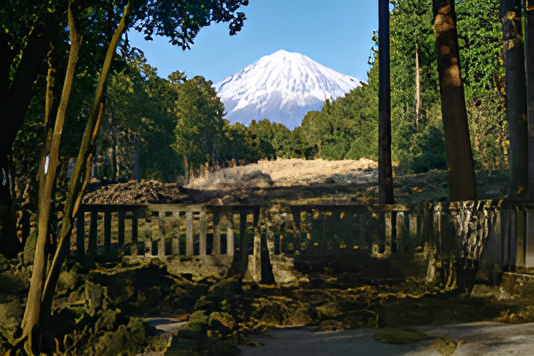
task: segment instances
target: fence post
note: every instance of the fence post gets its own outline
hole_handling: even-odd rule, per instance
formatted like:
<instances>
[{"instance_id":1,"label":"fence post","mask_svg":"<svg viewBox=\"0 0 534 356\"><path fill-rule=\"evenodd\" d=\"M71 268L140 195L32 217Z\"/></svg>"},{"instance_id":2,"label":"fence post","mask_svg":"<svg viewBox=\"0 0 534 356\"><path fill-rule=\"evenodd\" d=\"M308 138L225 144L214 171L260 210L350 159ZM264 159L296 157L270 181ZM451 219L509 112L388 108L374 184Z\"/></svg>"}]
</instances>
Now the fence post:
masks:
<instances>
[{"instance_id":1,"label":"fence post","mask_svg":"<svg viewBox=\"0 0 534 356\"><path fill-rule=\"evenodd\" d=\"M132 231L131 252L131 256L135 257L138 253L138 230L139 222L138 217L139 219L139 214L137 210L132 212Z\"/></svg>"},{"instance_id":2,"label":"fence post","mask_svg":"<svg viewBox=\"0 0 534 356\"><path fill-rule=\"evenodd\" d=\"M179 244L181 232L180 217L180 212L178 211L174 211L172 217L172 243L171 241L172 248L171 246L173 256L176 256L180 254Z\"/></svg>"},{"instance_id":3,"label":"fence post","mask_svg":"<svg viewBox=\"0 0 534 356\"><path fill-rule=\"evenodd\" d=\"M217 256L221 254L220 230L220 213L218 209L213 211L213 242L212 255L213 255Z\"/></svg>"},{"instance_id":4,"label":"fence post","mask_svg":"<svg viewBox=\"0 0 534 356\"><path fill-rule=\"evenodd\" d=\"M234 256L235 247L234 240L234 216L232 211L231 210L227 212L227 229L226 233L227 239L227 255L230 256Z\"/></svg>"},{"instance_id":5,"label":"fence post","mask_svg":"<svg viewBox=\"0 0 534 356\"><path fill-rule=\"evenodd\" d=\"M186 256L191 256L194 254L193 233L193 210L189 209L186 214L187 218L186 235Z\"/></svg>"},{"instance_id":6,"label":"fence post","mask_svg":"<svg viewBox=\"0 0 534 356\"><path fill-rule=\"evenodd\" d=\"M158 257L163 257L166 255L165 250L165 240L166 236L165 221L165 217L166 213L164 211L160 211L159 213L158 220L158 230L159 234L158 245Z\"/></svg>"},{"instance_id":7,"label":"fence post","mask_svg":"<svg viewBox=\"0 0 534 356\"><path fill-rule=\"evenodd\" d=\"M207 217L206 212L204 207L202 207L200 212L199 223L200 227L199 236L199 255L204 256L207 254L207 245L206 241L207 237Z\"/></svg>"}]
</instances>

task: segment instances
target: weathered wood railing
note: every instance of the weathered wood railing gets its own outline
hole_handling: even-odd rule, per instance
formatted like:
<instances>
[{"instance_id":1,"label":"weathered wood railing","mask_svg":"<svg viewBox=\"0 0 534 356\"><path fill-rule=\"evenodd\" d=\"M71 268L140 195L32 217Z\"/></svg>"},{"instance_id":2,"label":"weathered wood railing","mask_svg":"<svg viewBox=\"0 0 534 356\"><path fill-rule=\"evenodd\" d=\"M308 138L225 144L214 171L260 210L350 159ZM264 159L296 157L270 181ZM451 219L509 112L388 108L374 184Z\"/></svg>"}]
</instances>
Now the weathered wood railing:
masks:
<instances>
[{"instance_id":1,"label":"weathered wood railing","mask_svg":"<svg viewBox=\"0 0 534 356\"><path fill-rule=\"evenodd\" d=\"M254 244L254 237L268 236L274 245L274 254L291 254L312 251L323 252L334 249L349 250L363 250L376 255L411 252L423 248L429 226L425 221L430 217L418 206L390 205L383 211L385 224L384 234L379 234L378 212L363 205L297 205L280 207L242 206L164 205L81 205L76 226L76 247L72 252L79 256L114 255L118 253L134 256L158 256L179 255L183 256L233 254L236 250L253 252L258 250L258 243ZM239 237L239 245L234 245L234 236Z\"/></svg>"},{"instance_id":2,"label":"weathered wood railing","mask_svg":"<svg viewBox=\"0 0 534 356\"><path fill-rule=\"evenodd\" d=\"M81 258L119 255L137 257L192 256L233 256L238 252L243 260L249 255L258 255L267 244L272 255L320 254L335 250L342 253L352 251L365 252L372 256L384 258L393 254L410 254L422 252L443 256L452 255L469 260L478 260L484 252L483 259L498 269L512 269L518 266L534 266L534 205L502 204L496 201L450 203L424 203L409 205L389 205L382 209L359 205L223 206L187 205L81 205L70 253Z\"/></svg>"}]
</instances>

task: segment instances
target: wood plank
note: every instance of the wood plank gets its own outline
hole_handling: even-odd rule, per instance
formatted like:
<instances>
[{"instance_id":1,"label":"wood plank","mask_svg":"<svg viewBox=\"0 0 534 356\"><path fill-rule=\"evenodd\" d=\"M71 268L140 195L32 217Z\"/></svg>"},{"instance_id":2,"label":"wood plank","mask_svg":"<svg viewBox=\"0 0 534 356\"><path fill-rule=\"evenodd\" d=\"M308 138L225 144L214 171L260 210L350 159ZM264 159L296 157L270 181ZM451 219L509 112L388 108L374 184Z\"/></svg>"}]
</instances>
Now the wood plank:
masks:
<instances>
[{"instance_id":1,"label":"wood plank","mask_svg":"<svg viewBox=\"0 0 534 356\"><path fill-rule=\"evenodd\" d=\"M166 255L165 250L165 244L166 234L165 221L166 217L164 212L160 212L158 219L157 217L158 225L158 230L159 234L158 241L158 257L163 257Z\"/></svg>"},{"instance_id":2,"label":"wood plank","mask_svg":"<svg viewBox=\"0 0 534 356\"><path fill-rule=\"evenodd\" d=\"M233 212L228 212L227 215L227 228L226 232L227 248L227 255L230 256L234 256L235 249L234 236L234 217Z\"/></svg>"},{"instance_id":3,"label":"wood plank","mask_svg":"<svg viewBox=\"0 0 534 356\"><path fill-rule=\"evenodd\" d=\"M176 256L180 254L179 246L180 232L181 228L180 223L180 219L179 212L173 212L172 219L172 255Z\"/></svg>"},{"instance_id":4,"label":"wood plank","mask_svg":"<svg viewBox=\"0 0 534 356\"><path fill-rule=\"evenodd\" d=\"M207 254L207 217L206 212L204 209L200 211L200 216L199 221L200 225L199 240L199 255L204 256Z\"/></svg>"},{"instance_id":5,"label":"wood plank","mask_svg":"<svg viewBox=\"0 0 534 356\"><path fill-rule=\"evenodd\" d=\"M216 210L213 214L213 244L212 255L213 255L217 256L221 254L221 249L220 228L220 212Z\"/></svg>"},{"instance_id":6,"label":"wood plank","mask_svg":"<svg viewBox=\"0 0 534 356\"><path fill-rule=\"evenodd\" d=\"M187 223L186 228L186 256L192 256L194 253L193 231L193 211L189 210L186 214Z\"/></svg>"}]
</instances>

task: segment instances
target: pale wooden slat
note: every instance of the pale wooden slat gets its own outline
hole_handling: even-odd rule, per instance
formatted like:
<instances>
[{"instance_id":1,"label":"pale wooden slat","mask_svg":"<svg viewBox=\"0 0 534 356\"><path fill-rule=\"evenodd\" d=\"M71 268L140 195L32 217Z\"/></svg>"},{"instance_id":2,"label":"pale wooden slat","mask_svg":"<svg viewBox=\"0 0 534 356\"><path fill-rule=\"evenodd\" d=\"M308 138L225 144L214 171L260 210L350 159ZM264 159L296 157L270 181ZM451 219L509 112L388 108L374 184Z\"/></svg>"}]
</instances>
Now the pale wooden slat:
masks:
<instances>
[{"instance_id":1,"label":"pale wooden slat","mask_svg":"<svg viewBox=\"0 0 534 356\"><path fill-rule=\"evenodd\" d=\"M200 211L200 216L199 220L200 224L199 241L199 255L203 255L202 256L206 255L207 243L206 244L207 236L207 217L206 212L204 209Z\"/></svg>"},{"instance_id":2,"label":"pale wooden slat","mask_svg":"<svg viewBox=\"0 0 534 356\"><path fill-rule=\"evenodd\" d=\"M194 253L193 234L193 212L194 211L190 210L186 213L187 218L186 233L186 255L191 257Z\"/></svg>"},{"instance_id":3,"label":"pale wooden slat","mask_svg":"<svg viewBox=\"0 0 534 356\"><path fill-rule=\"evenodd\" d=\"M219 211L215 211L213 214L213 244L212 255L216 255L217 256L221 254L221 250L220 231L220 215Z\"/></svg>"},{"instance_id":4,"label":"pale wooden slat","mask_svg":"<svg viewBox=\"0 0 534 356\"><path fill-rule=\"evenodd\" d=\"M158 243L158 257L164 257L165 255L165 240L166 236L165 221L165 213L160 212L158 219L157 217L158 225L158 230L159 234Z\"/></svg>"},{"instance_id":5,"label":"pale wooden slat","mask_svg":"<svg viewBox=\"0 0 534 356\"><path fill-rule=\"evenodd\" d=\"M173 212L172 219L172 255L176 256L180 254L179 248L180 230L181 227L179 222L180 220L179 212Z\"/></svg>"},{"instance_id":6,"label":"pale wooden slat","mask_svg":"<svg viewBox=\"0 0 534 356\"><path fill-rule=\"evenodd\" d=\"M230 256L234 256L235 247L234 238L234 217L232 212L228 212L230 213L227 213L227 229L226 233L227 239L227 255Z\"/></svg>"}]
</instances>

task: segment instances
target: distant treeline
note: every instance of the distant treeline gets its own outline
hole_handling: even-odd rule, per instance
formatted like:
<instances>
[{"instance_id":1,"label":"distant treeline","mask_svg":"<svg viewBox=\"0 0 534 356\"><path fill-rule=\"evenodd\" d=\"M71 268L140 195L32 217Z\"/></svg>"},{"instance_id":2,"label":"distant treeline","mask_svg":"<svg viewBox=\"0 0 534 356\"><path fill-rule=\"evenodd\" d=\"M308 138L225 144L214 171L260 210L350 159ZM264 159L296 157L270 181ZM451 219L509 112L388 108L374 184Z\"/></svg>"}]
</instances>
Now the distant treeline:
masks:
<instances>
[{"instance_id":1,"label":"distant treeline","mask_svg":"<svg viewBox=\"0 0 534 356\"><path fill-rule=\"evenodd\" d=\"M231 160L249 163L278 157L334 160L368 158L377 160L378 122L378 61L376 46L371 49L367 82L334 102L326 101L321 111L311 111L303 119L302 124L291 131L282 124L271 122L267 119L252 122L248 127L238 123L231 125L224 117L224 108L210 82L201 77L187 78L181 72L174 72L166 79L158 78L155 68L148 65L141 52L130 52L117 59L116 69L108 84L102 125L99 132L94 173L98 178L112 181L141 178L174 181L204 167L227 166ZM391 54L393 159L407 172L418 172L445 167L445 152L440 107L431 0L397 0L391 15ZM502 32L499 19L499 0L465 0L457 4L459 38L473 150L478 169L506 168L508 143L505 116L505 95L502 53ZM35 171L40 146L34 144L42 131L43 95L35 95L13 152L18 172ZM74 157L81 138L89 105L85 98L95 89L95 79L82 70L77 76L78 88L69 107L66 131L70 134L62 141L62 156ZM45 81L40 79L36 90L44 91Z\"/></svg>"}]
</instances>

